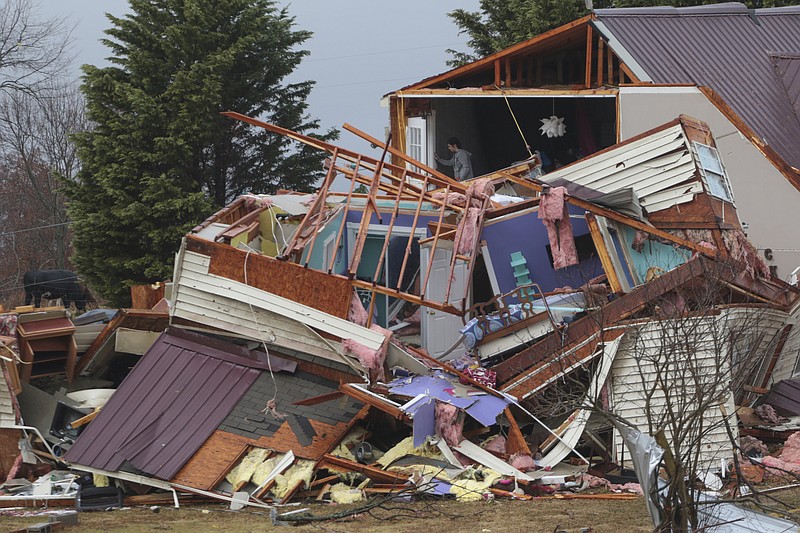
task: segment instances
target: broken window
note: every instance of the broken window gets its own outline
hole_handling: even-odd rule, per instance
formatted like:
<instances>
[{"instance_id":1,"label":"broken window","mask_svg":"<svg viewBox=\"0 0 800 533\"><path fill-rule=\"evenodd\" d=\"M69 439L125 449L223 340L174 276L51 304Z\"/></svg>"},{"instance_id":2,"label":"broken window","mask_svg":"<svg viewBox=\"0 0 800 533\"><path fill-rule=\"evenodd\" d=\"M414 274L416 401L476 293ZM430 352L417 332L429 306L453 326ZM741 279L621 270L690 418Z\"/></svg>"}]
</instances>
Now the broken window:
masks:
<instances>
[{"instance_id":1,"label":"broken window","mask_svg":"<svg viewBox=\"0 0 800 533\"><path fill-rule=\"evenodd\" d=\"M730 185L718 154L717 150L713 147L696 142L693 142L694 147L697 155L699 164L708 192L712 195L723 200L733 203L733 198Z\"/></svg>"}]
</instances>

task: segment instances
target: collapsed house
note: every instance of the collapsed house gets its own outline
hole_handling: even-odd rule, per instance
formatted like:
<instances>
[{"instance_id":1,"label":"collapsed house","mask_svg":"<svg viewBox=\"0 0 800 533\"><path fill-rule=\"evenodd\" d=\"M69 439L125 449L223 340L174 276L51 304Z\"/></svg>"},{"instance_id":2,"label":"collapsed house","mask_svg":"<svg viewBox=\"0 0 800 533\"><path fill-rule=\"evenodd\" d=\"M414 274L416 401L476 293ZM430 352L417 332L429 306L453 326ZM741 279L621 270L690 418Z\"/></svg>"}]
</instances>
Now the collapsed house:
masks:
<instances>
[{"instance_id":1,"label":"collapsed house","mask_svg":"<svg viewBox=\"0 0 800 533\"><path fill-rule=\"evenodd\" d=\"M545 484L628 464L630 458L613 418L644 431L698 443L700 470L723 473L735 451L736 405L785 369L784 349L797 343L786 331L800 290L773 278L743 234L733 203L713 195L713 186L727 186L723 162L716 158L719 180L710 184L707 171L715 140L706 124L685 116L562 168L543 174L537 157L467 182L457 182L396 151L407 164L396 166L232 113L235 117L328 151L326 182L316 194L244 195L196 227L182 240L168 297L152 310L121 310L109 318L86 349L69 351L62 370L67 378L104 380L115 390L100 409L73 415L71 427L53 442L71 468L129 484L253 503L330 495L334 501L353 501L368 493L416 489L470 500L485 493L510 494L504 479L524 486L514 497L529 497ZM679 436L670 412L678 398L683 412L697 412L697 428ZM684 229L660 230L652 222L679 218L687 223ZM25 317L15 333L21 347L30 341ZM345 194L330 189L336 177L349 185ZM480 482L469 476L465 467L481 470Z\"/></svg>"},{"instance_id":2,"label":"collapsed house","mask_svg":"<svg viewBox=\"0 0 800 533\"><path fill-rule=\"evenodd\" d=\"M78 346L64 316L23 314L3 342L19 361L8 359L9 401L0 393L0 422L15 442L30 422L58 459L102 482L109 477L129 487L196 494L253 505L312 498L351 502L370 494L416 491L473 500L489 494L525 499L590 471L623 482L632 458L616 421L679 444L676 449L694 458L697 472L724 476L736 451L739 406L756 406L774 384L786 383L798 370L798 288L777 278L745 234L722 153L707 122L683 115L626 138L614 130L583 157L557 168L540 150L519 161L499 149L476 155L476 163L493 171L463 183L427 166L424 147L436 137L416 136L426 143L403 146L402 122L415 129L434 107L441 120L455 120L469 91L436 88L437 84L480 84L490 70L499 97L527 77L544 84L535 60L549 46L563 47L565 65L597 63L598 86L613 80L641 82L621 56L601 53L615 42L593 36L586 19L520 46L393 95L394 142L383 143L349 126L345 128L384 151L377 159L234 113L226 115L327 152L326 177L316 194L243 195L199 225L183 238L167 294L144 298L147 309L128 309L104 318L92 341ZM100 409L82 407L70 394L44 395L29 383L52 372L114 389ZM572 96L615 94L628 88L598 89L591 75ZM587 114L614 123L614 105L605 102ZM574 47L597 54L576 63L569 53ZM535 88L530 94L552 96L551 89Z\"/></svg>"}]
</instances>

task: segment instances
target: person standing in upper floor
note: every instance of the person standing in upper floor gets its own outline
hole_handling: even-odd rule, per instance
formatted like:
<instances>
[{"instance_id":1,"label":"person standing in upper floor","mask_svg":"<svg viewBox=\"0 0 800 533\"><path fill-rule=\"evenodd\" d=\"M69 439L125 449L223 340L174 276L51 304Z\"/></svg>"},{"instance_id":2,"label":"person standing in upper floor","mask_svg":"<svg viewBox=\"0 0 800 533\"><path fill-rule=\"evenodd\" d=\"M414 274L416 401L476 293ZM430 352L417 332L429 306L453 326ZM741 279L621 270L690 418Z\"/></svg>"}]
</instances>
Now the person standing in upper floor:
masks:
<instances>
[{"instance_id":1,"label":"person standing in upper floor","mask_svg":"<svg viewBox=\"0 0 800 533\"><path fill-rule=\"evenodd\" d=\"M454 171L454 178L459 181L467 180L474 177L471 161L471 153L461 147L460 140L456 137L450 137L447 141L447 146L452 155L449 159L441 159L438 154L434 154L434 158L436 162L447 166L452 166Z\"/></svg>"}]
</instances>

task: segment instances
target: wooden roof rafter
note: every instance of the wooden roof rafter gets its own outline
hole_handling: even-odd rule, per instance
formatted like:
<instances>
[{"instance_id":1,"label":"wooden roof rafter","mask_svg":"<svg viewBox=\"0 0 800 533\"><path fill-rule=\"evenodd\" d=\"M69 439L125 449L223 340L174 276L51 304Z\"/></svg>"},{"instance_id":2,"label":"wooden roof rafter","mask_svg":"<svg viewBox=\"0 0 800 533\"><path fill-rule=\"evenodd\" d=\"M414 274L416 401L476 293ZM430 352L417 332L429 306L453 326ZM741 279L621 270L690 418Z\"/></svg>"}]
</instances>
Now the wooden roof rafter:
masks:
<instances>
[{"instance_id":1,"label":"wooden roof rafter","mask_svg":"<svg viewBox=\"0 0 800 533\"><path fill-rule=\"evenodd\" d=\"M506 49L473 62L421 81L403 88L390 94L429 88L437 84L444 83L456 78L475 73L485 68L494 68L495 62L505 60L521 53L528 53L539 48L549 40L572 33L581 34L585 32L584 28L589 22L592 17L588 15L574 21L517 44Z\"/></svg>"},{"instance_id":2,"label":"wooden roof rafter","mask_svg":"<svg viewBox=\"0 0 800 533\"><path fill-rule=\"evenodd\" d=\"M463 310L445 302L427 300L422 296L404 292L401 285L412 249L412 243L424 204L436 206L440 226L444 212L459 213L465 209L446 196L442 199L434 197L428 186L441 187L464 195L469 185L457 181L413 159L390 145L372 137L345 123L344 128L384 150L379 160L234 112L224 112L223 115L260 127L329 153L326 177L316 198L295 232L282 258L299 260L301 252L307 248L310 257L320 231L331 217L322 217L329 203L330 188L337 173L341 173L350 180L349 192L345 196L343 223L336 235L336 250L341 242L347 215L351 211L356 182L369 186L352 255L347 268L347 277L355 288L369 291L373 294L384 294L453 314L461 314ZM377 282L377 272L372 281L358 280L356 274L368 233L371 219L374 214L383 224L381 208L376 204L380 192L392 196L395 203L391 222L385 235L381 255L385 256L399 210L399 202L403 200L416 204L414 219L402 261L401 273L396 287L389 287L387 281L383 284ZM404 162L405 166L391 164L384 159L389 153ZM335 255L321 270L332 275ZM341 198L334 203L341 204ZM420 170L410 170L409 166Z\"/></svg>"}]
</instances>

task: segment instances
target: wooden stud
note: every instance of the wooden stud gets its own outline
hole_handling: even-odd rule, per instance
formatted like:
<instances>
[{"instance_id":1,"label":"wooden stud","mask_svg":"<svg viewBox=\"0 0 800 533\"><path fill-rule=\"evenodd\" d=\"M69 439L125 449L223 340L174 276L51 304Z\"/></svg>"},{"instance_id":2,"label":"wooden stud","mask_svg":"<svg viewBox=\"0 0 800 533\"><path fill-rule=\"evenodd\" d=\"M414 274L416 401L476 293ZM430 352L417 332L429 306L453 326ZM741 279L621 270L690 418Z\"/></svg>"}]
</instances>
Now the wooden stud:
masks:
<instances>
[{"instance_id":1,"label":"wooden stud","mask_svg":"<svg viewBox=\"0 0 800 533\"><path fill-rule=\"evenodd\" d=\"M384 241L372 280L377 280L381 270L391 237L392 233L400 208L400 200L405 182L406 181L401 181L394 199L394 207L388 228L385 236Z\"/></svg>"},{"instance_id":2,"label":"wooden stud","mask_svg":"<svg viewBox=\"0 0 800 533\"><path fill-rule=\"evenodd\" d=\"M306 261L304 265L306 268L308 265L308 261L312 255L315 244L323 224L323 217L322 215L325 203L323 201L320 205L317 214L317 220L313 232L311 240L307 248ZM331 163L322 186L318 193L318 198L320 197L327 198L327 193L334 179L336 174L334 162L338 155L338 148L335 149L331 157Z\"/></svg>"},{"instance_id":3,"label":"wooden stud","mask_svg":"<svg viewBox=\"0 0 800 533\"><path fill-rule=\"evenodd\" d=\"M465 193L467 188L465 184L453 179L446 175L413 159L405 153L399 152L392 147L388 147L389 152L398 155L404 162L409 163L419 168L422 172L430 174L429 181L438 186L443 186L449 183L452 187L460 192ZM341 127L378 147L385 147L386 144L377 139L346 123ZM417 174L419 180L424 174ZM421 190L424 194L425 189Z\"/></svg>"},{"instance_id":4,"label":"wooden stud","mask_svg":"<svg viewBox=\"0 0 800 533\"><path fill-rule=\"evenodd\" d=\"M377 196L381 173L383 165L383 161L389 149L389 145L385 144L383 148L381 159L376 168L371 187L369 192L368 201L364 209L354 248L353 256L350 264L348 267L348 273L351 278L355 278L362 254L365 243L368 236L368 231L373 210L378 213L375 197Z\"/></svg>"},{"instance_id":5,"label":"wooden stud","mask_svg":"<svg viewBox=\"0 0 800 533\"><path fill-rule=\"evenodd\" d=\"M441 302L436 302L425 300L415 295L409 294L379 286L375 286L368 282L355 279L349 281L354 287L358 287L370 290L396 298L399 298L417 305L429 307L444 312L460 316L462 315L462 311L451 305L442 304Z\"/></svg>"},{"instance_id":6,"label":"wooden stud","mask_svg":"<svg viewBox=\"0 0 800 533\"><path fill-rule=\"evenodd\" d=\"M600 229L594 214L587 212L585 215L588 225L593 243L597 252L611 289L615 293L621 293L623 289L617 273L615 269L602 233Z\"/></svg>"},{"instance_id":7,"label":"wooden stud","mask_svg":"<svg viewBox=\"0 0 800 533\"><path fill-rule=\"evenodd\" d=\"M427 264L425 277L423 282L420 286L420 297L423 298L426 292L436 248L442 228L443 217L446 205L442 204L440 211L437 225L434 233L428 264ZM445 191L445 199L449 194L450 190L449 185ZM423 245L421 241L419 245Z\"/></svg>"},{"instance_id":8,"label":"wooden stud","mask_svg":"<svg viewBox=\"0 0 800 533\"><path fill-rule=\"evenodd\" d=\"M497 88L501 86L501 64L499 60L495 60L494 63L494 84Z\"/></svg>"},{"instance_id":9,"label":"wooden stud","mask_svg":"<svg viewBox=\"0 0 800 533\"><path fill-rule=\"evenodd\" d=\"M593 38L592 25L586 25L586 50L585 73L585 78L584 85L586 88L590 88L592 83L592 60Z\"/></svg>"},{"instance_id":10,"label":"wooden stud","mask_svg":"<svg viewBox=\"0 0 800 533\"><path fill-rule=\"evenodd\" d=\"M602 88L603 84L603 80L604 70L603 66L605 42L600 36L598 39L598 46L597 69L597 86Z\"/></svg>"},{"instance_id":11,"label":"wooden stud","mask_svg":"<svg viewBox=\"0 0 800 533\"><path fill-rule=\"evenodd\" d=\"M358 172L361 162L361 157L359 156L355 164L355 170L351 182L349 193L347 198L342 216L342 223L337 232L337 236L334 245L334 253L330 260L328 267L327 272L331 273L335 264L339 248L346 224L347 218L349 211Z\"/></svg>"},{"instance_id":12,"label":"wooden stud","mask_svg":"<svg viewBox=\"0 0 800 533\"><path fill-rule=\"evenodd\" d=\"M518 454L516 453L531 455L531 451L511 411L510 407L506 407L504 413L509 425L509 431L506 450L510 454Z\"/></svg>"},{"instance_id":13,"label":"wooden stud","mask_svg":"<svg viewBox=\"0 0 800 533\"><path fill-rule=\"evenodd\" d=\"M398 286L394 288L399 289L403 279L408 260L411 250L422 205L424 202L424 196L420 196L415 212L415 213L411 227L404 258L400 271L398 279ZM424 191L427 187L427 175L421 187ZM387 285L388 287L388 280Z\"/></svg>"}]
</instances>

